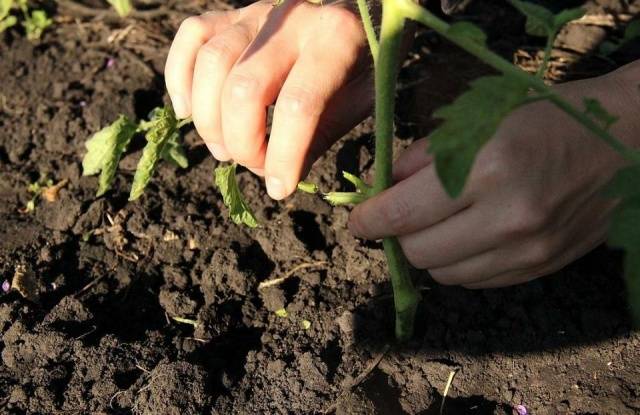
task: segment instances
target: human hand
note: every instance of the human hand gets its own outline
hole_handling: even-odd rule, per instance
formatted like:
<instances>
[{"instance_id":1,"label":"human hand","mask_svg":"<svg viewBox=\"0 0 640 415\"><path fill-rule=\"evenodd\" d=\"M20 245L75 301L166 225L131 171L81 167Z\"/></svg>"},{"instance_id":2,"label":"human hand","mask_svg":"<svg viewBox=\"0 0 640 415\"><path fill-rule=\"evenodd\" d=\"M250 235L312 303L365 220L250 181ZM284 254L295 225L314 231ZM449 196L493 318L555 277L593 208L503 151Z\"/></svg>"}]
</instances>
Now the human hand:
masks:
<instances>
[{"instance_id":1,"label":"human hand","mask_svg":"<svg viewBox=\"0 0 640 415\"><path fill-rule=\"evenodd\" d=\"M356 236L373 239L397 235L408 260L415 267L429 270L435 280L445 285L462 285L469 288L491 288L517 284L554 272L587 252L604 240L610 212L616 203L600 195L602 188L623 164L621 158L551 103L539 102L521 108L507 118L491 141L480 153L461 197L453 200L447 196L438 179L431 159L426 153L427 142L423 139L416 142L399 157L394 166L395 186L355 207L348 226ZM597 98L613 114L621 117L611 129L613 134L632 146L639 147L640 101L635 87L639 81L625 78L629 71L622 70L611 75L557 86L555 91L581 107L583 97Z\"/></svg>"},{"instance_id":2,"label":"human hand","mask_svg":"<svg viewBox=\"0 0 640 415\"><path fill-rule=\"evenodd\" d=\"M186 19L181 26L171 46L165 69L166 84L177 116L181 118L192 116L196 128L213 155L222 162L231 159L265 177L268 193L273 199L281 199L291 194L314 162L327 148L369 114L373 104L372 66L363 29L357 13L340 4L313 5L307 2L288 1L274 9L271 1L260 1L242 9L226 12L213 12ZM276 102L270 136L267 141L267 107Z\"/></svg>"}]
</instances>

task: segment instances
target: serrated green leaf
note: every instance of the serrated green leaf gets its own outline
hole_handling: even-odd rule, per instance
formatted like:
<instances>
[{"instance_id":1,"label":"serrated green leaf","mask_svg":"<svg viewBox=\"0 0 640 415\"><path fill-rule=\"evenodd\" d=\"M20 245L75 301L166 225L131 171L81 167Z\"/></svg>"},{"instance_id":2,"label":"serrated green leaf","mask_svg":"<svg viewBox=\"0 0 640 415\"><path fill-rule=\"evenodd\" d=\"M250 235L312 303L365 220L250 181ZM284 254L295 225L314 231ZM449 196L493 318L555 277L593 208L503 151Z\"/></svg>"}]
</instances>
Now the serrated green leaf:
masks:
<instances>
[{"instance_id":1,"label":"serrated green leaf","mask_svg":"<svg viewBox=\"0 0 640 415\"><path fill-rule=\"evenodd\" d=\"M133 9L132 5L130 0L107 0L108 3L111 4L114 9L115 9L119 16L124 17L128 16L132 11Z\"/></svg>"},{"instance_id":2,"label":"serrated green leaf","mask_svg":"<svg viewBox=\"0 0 640 415\"><path fill-rule=\"evenodd\" d=\"M601 125L605 129L607 129L617 121L619 117L615 116L611 114L602 106L598 100L590 98L586 98L583 100L585 107L585 114L589 116Z\"/></svg>"},{"instance_id":3,"label":"serrated green leaf","mask_svg":"<svg viewBox=\"0 0 640 415\"><path fill-rule=\"evenodd\" d=\"M533 36L537 36L546 37L554 34L555 28L554 16L552 12L541 6L520 0L510 0L511 4L523 14L527 17L526 28L527 33Z\"/></svg>"},{"instance_id":4,"label":"serrated green leaf","mask_svg":"<svg viewBox=\"0 0 640 415\"><path fill-rule=\"evenodd\" d=\"M156 108L151 115L152 119L146 123L148 130L145 135L147 142L140 160L137 166L129 198L130 201L137 200L143 193L154 173L158 163L163 156L172 157L167 153L172 150L176 156L175 148L170 148L172 139L177 145L177 121L174 111L170 106L163 108ZM185 162L186 158L180 162Z\"/></svg>"},{"instance_id":5,"label":"serrated green leaf","mask_svg":"<svg viewBox=\"0 0 640 415\"><path fill-rule=\"evenodd\" d=\"M164 160L169 162L180 168L186 169L189 165L188 159L185 151L183 146L179 141L181 135L177 132L171 136L163 150L162 157Z\"/></svg>"},{"instance_id":6,"label":"serrated green leaf","mask_svg":"<svg viewBox=\"0 0 640 415\"><path fill-rule=\"evenodd\" d=\"M640 37L640 20L636 20L629 23L625 30L625 33L623 38L623 42L628 42Z\"/></svg>"},{"instance_id":7,"label":"serrated green leaf","mask_svg":"<svg viewBox=\"0 0 640 415\"><path fill-rule=\"evenodd\" d=\"M471 83L470 89L459 97L451 105L441 108L434 113L435 117L445 120L431 135L429 139L429 152L435 155L436 169L446 191L452 197L456 197L461 193L477 154L484 145L496 132L503 119L514 109L526 101L528 89L527 85L518 80L504 76L491 76L478 79Z\"/></svg>"},{"instance_id":8,"label":"serrated green leaf","mask_svg":"<svg viewBox=\"0 0 640 415\"><path fill-rule=\"evenodd\" d=\"M129 120L126 116L121 115L115 122L99 131L90 138L85 144L88 151L83 160L83 175L88 176L100 173L99 185L97 196L103 195L109 188L115 176L118 164L131 139L136 131L136 125Z\"/></svg>"},{"instance_id":9,"label":"serrated green leaf","mask_svg":"<svg viewBox=\"0 0 640 415\"><path fill-rule=\"evenodd\" d=\"M453 36L459 36L466 37L481 45L485 46L487 38L486 34L477 26L469 22L461 21L462 22L457 22L451 25L448 30L448 33Z\"/></svg>"},{"instance_id":10,"label":"serrated green leaf","mask_svg":"<svg viewBox=\"0 0 640 415\"><path fill-rule=\"evenodd\" d=\"M215 169L215 183L223 197L223 201L229 210L229 214L232 220L237 224L243 224L251 228L258 227L258 222L240 191L236 179L236 164L232 164L227 166L219 167Z\"/></svg>"},{"instance_id":11,"label":"serrated green leaf","mask_svg":"<svg viewBox=\"0 0 640 415\"><path fill-rule=\"evenodd\" d=\"M567 9L560 12L554 16L554 26L556 30L558 30L568 23L575 20L582 18L586 13L586 9L578 7L580 8Z\"/></svg>"},{"instance_id":12,"label":"serrated green leaf","mask_svg":"<svg viewBox=\"0 0 640 415\"><path fill-rule=\"evenodd\" d=\"M640 195L640 164L637 164L628 166L618 171L612 180L607 186L604 193L607 196L613 198L629 198L636 195Z\"/></svg>"},{"instance_id":13,"label":"serrated green leaf","mask_svg":"<svg viewBox=\"0 0 640 415\"><path fill-rule=\"evenodd\" d=\"M40 38L44 30L48 27L54 22L49 18L44 10L33 10L30 15L27 12L25 15L25 20L23 24L25 28L28 40L36 40Z\"/></svg>"}]
</instances>

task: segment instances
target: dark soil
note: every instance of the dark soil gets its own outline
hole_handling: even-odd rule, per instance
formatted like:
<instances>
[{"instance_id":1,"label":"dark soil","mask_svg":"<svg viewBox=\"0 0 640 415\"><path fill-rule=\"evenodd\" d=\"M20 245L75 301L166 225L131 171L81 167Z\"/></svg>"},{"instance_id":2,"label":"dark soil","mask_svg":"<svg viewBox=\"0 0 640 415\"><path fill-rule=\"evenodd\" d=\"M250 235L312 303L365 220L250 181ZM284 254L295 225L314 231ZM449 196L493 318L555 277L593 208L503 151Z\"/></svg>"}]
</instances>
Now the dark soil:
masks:
<instances>
[{"instance_id":1,"label":"dark soil","mask_svg":"<svg viewBox=\"0 0 640 415\"><path fill-rule=\"evenodd\" d=\"M96 179L80 177L85 139L121 113L141 117L163 101L162 66L173 33L182 17L224 4L203 1L168 2L159 13L122 21L110 15L87 16L60 6L55 24L37 44L28 43L16 28L0 37L0 280L12 281L17 269L37 285L30 302L14 290L0 297L0 409L5 414L176 414L243 413L438 414L448 376L457 369L443 412L449 414L510 414L521 403L533 414L640 414L640 334L632 332L626 308L619 254L600 248L555 275L519 287L483 291L437 286L424 274L417 275L425 292L415 339L404 347L395 346L392 334L392 300L381 246L356 240L345 229L349 210L331 207L308 195L297 195L280 204L269 200L259 179L244 171L240 180L264 227L254 231L241 228L229 221L211 179L215 164L193 130L186 135L191 167L183 171L163 164L141 202L127 203L127 193L141 145L138 140L122 163L114 189L104 198L95 199ZM489 71L427 31L420 31L412 55L402 71L398 130L400 147L427 133L433 125L428 112L455 97L469 80ZM549 77L554 80L571 79L602 73L638 56L632 44L607 61L593 52L605 37L619 35L622 28L605 24L573 25L563 33ZM530 70L539 59L540 41L523 34L523 19L499 1L472 6L466 14L490 31L492 47ZM341 169L368 175L372 162L371 122L364 122L318 163L311 177L324 188L347 187L338 177ZM69 182L54 203L39 201L34 213L19 213L29 200L28 185L43 176ZM591 14L611 14L615 25L639 10L616 1L589 2ZM258 284L296 270L280 285L258 290ZM175 321L174 317L192 319L197 325ZM274 313L285 307L287 318Z\"/></svg>"}]
</instances>

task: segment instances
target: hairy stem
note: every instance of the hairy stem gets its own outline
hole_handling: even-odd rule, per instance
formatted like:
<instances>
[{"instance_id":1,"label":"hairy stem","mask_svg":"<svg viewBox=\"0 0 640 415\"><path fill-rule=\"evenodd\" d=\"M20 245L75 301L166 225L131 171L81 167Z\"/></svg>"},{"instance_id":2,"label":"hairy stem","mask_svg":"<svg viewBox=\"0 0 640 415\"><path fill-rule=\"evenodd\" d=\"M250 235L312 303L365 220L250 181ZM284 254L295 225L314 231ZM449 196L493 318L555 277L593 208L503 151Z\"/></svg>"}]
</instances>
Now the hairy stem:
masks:
<instances>
[{"instance_id":1,"label":"hairy stem","mask_svg":"<svg viewBox=\"0 0 640 415\"><path fill-rule=\"evenodd\" d=\"M548 36L544 52L543 61L537 72L536 76L541 79L544 79L545 74L546 74L551 57L552 49L553 51L553 46L557 32L552 35L554 36Z\"/></svg>"},{"instance_id":2,"label":"hairy stem","mask_svg":"<svg viewBox=\"0 0 640 415\"><path fill-rule=\"evenodd\" d=\"M379 45L367 2L367 0L357 0L357 4L367 39L371 52L373 58L374 66L377 62L379 51Z\"/></svg>"},{"instance_id":3,"label":"hairy stem","mask_svg":"<svg viewBox=\"0 0 640 415\"><path fill-rule=\"evenodd\" d=\"M393 0L382 0L382 21L378 59L375 69L376 108L375 177L372 194L379 193L392 185L392 171L394 127L395 94L405 19ZM414 287L403 252L396 238L385 238L383 244L389 268L394 294L394 300L396 315L395 333L398 341L405 341L412 337L416 310L421 295Z\"/></svg>"},{"instance_id":4,"label":"hairy stem","mask_svg":"<svg viewBox=\"0 0 640 415\"><path fill-rule=\"evenodd\" d=\"M559 96L539 78L530 75L480 44L464 35L447 30L451 26L411 0L385 0L394 2L405 17L419 22L432 29L450 41L504 74L518 79L540 94L547 96L549 100L581 124L623 157L627 160L635 163L640 162L640 153L633 151L588 117L580 110Z\"/></svg>"}]
</instances>

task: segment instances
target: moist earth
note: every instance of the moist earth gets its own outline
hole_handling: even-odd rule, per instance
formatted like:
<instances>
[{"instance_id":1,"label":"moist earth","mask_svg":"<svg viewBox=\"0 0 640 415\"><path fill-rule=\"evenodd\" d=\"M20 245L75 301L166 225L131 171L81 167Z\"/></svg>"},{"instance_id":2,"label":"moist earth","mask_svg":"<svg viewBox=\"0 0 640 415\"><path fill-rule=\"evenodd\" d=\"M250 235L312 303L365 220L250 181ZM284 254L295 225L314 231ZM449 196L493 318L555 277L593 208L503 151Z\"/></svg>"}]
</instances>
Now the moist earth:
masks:
<instances>
[{"instance_id":1,"label":"moist earth","mask_svg":"<svg viewBox=\"0 0 640 415\"><path fill-rule=\"evenodd\" d=\"M415 272L424 297L413 341L399 346L393 340L393 302L381 245L357 240L347 232L348 209L330 207L316 197L300 193L279 204L270 200L258 178L243 170L240 183L262 226L252 231L232 224L211 179L215 164L193 129L185 133L190 167L182 171L163 163L144 196L136 203L127 202L129 186L143 143L138 138L122 162L113 188L105 197L95 198L97 179L80 176L85 139L121 114L141 118L166 100L161 70L173 34L182 18L211 9L226 9L242 5L208 1L140 3L146 10L125 21L99 9L103 2L86 2L80 9L62 1L50 9L57 20L38 43L29 43L16 28L0 36L0 283L20 278L31 283L30 292L11 291L0 296L0 407L5 414L202 414L259 413L440 414L444 390L451 373L455 373L444 404L444 414L513 414L517 405L525 405L531 414L640 414L640 335L631 329L621 271L621 255L603 246L554 275L518 287L475 291L436 285L425 272ZM420 30L400 78L397 150L428 133L435 123L428 114L463 91L469 81L491 71L427 30ZM548 80L561 81L601 74L640 56L635 43L606 58L597 53L600 42L621 35L625 23L639 11L637 3L610 0L586 3L590 14L601 16L587 24L572 24L560 34ZM525 35L523 19L502 2L474 3L463 15L488 30L491 47L529 71L540 61L541 40ZM370 178L373 158L372 122L367 120L332 148L315 166L310 178L324 189L349 189L339 173L344 170ZM55 202L39 201L31 214L23 210L30 198L27 186L46 177L56 183L67 179ZM283 282L261 289L258 284L286 276Z\"/></svg>"}]
</instances>

